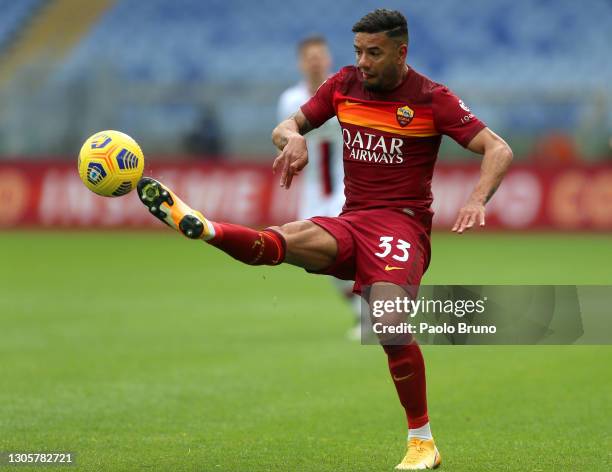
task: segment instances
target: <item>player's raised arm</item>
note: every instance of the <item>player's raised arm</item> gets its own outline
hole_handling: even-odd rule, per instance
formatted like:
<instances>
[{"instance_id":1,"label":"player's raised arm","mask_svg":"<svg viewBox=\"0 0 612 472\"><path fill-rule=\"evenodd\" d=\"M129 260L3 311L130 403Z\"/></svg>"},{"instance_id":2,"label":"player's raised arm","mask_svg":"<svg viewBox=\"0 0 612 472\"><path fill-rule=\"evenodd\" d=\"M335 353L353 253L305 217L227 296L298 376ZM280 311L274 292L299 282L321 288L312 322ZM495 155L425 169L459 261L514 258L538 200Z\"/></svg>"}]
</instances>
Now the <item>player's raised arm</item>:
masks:
<instances>
[{"instance_id":1,"label":"player's raised arm","mask_svg":"<svg viewBox=\"0 0 612 472\"><path fill-rule=\"evenodd\" d=\"M306 143L303 135L311 130L320 126L336 114L332 99L335 81L341 75L335 74L321 85L310 99L299 108L297 112L287 119L278 124L272 133L272 140L274 144L281 152L274 162L273 171L281 170L281 176L280 183L282 187L289 188L293 178L308 162L308 157Z\"/></svg>"},{"instance_id":2,"label":"player's raised arm","mask_svg":"<svg viewBox=\"0 0 612 472\"><path fill-rule=\"evenodd\" d=\"M275 146L281 151L273 163L273 173L280 169L281 173L280 183L281 187L289 188L291 184L293 177L307 165L308 161L308 155L305 138L302 136L313 128L300 109L299 109L295 114L278 124L274 129L272 133L272 140Z\"/></svg>"},{"instance_id":3,"label":"player's raised arm","mask_svg":"<svg viewBox=\"0 0 612 472\"><path fill-rule=\"evenodd\" d=\"M488 128L484 128L468 143L467 148L476 153L483 154L480 175L478 182L465 205L460 210L452 230L460 234L469 229L478 221L480 226L485 226L485 205L496 191L509 167L513 157L513 153L510 147L503 139Z\"/></svg>"}]
</instances>

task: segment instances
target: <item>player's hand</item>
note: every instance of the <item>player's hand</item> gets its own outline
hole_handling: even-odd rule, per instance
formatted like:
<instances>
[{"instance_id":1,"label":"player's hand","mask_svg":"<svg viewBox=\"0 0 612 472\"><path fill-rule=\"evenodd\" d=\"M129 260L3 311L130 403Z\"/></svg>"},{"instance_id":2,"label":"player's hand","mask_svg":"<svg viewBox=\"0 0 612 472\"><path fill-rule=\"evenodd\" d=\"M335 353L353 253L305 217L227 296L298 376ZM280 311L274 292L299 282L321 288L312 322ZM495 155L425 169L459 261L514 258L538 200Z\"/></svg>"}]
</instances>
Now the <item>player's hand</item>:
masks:
<instances>
[{"instance_id":1,"label":"player's hand","mask_svg":"<svg viewBox=\"0 0 612 472\"><path fill-rule=\"evenodd\" d=\"M485 225L485 208L482 203L469 202L461 208L459 212L455 223L451 231L461 234L465 231L471 229L477 221L481 227Z\"/></svg>"},{"instance_id":2,"label":"player's hand","mask_svg":"<svg viewBox=\"0 0 612 472\"><path fill-rule=\"evenodd\" d=\"M276 173L279 169L281 173L280 180L281 187L290 188L293 176L299 173L308 163L308 156L305 138L297 134L288 138L287 143L281 152L275 160L273 164L273 172Z\"/></svg>"}]
</instances>

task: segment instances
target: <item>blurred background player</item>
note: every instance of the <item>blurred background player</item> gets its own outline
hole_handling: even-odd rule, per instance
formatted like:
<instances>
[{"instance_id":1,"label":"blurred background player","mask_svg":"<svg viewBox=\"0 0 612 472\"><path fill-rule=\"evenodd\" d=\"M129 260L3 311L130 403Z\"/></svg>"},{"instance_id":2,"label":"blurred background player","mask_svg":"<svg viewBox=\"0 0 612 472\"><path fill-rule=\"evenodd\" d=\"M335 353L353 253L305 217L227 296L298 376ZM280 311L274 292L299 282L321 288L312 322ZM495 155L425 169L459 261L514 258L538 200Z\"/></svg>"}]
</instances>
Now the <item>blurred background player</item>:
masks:
<instances>
[{"instance_id":1,"label":"blurred background player","mask_svg":"<svg viewBox=\"0 0 612 472\"><path fill-rule=\"evenodd\" d=\"M306 137L310 163L301 174L301 194L297 218L303 220L316 216L336 216L340 214L345 201L344 190L344 173L342 155L342 137L340 125L335 118L329 120L319 128L310 132ZM297 48L299 69L302 75L302 80L286 90L281 94L278 105L278 122L282 121L289 117L313 96L319 87L331 75L332 59L326 39L319 35L311 35L300 41ZM353 282L332 278L333 283L350 304L355 317L355 325L346 333L350 339L359 340L361 336L360 319L361 299L352 292Z\"/></svg>"}]
</instances>

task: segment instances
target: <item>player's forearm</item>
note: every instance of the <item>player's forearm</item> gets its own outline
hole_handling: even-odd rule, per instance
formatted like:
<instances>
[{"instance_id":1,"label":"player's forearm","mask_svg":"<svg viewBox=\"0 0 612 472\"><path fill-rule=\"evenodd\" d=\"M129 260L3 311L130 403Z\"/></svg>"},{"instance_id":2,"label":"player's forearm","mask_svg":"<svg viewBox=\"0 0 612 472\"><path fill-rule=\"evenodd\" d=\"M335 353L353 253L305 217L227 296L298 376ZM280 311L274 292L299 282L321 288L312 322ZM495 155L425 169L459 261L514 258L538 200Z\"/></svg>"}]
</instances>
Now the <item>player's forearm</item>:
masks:
<instances>
[{"instance_id":1,"label":"player's forearm","mask_svg":"<svg viewBox=\"0 0 612 472\"><path fill-rule=\"evenodd\" d=\"M292 117L283 121L277 125L274 129L272 133L272 142L278 149L282 151L285 147L291 137L301 136L297 123Z\"/></svg>"},{"instance_id":2,"label":"player's forearm","mask_svg":"<svg viewBox=\"0 0 612 472\"><path fill-rule=\"evenodd\" d=\"M469 202L485 205L493 195L499 186L510 165L513 158L513 154L511 149L503 140L485 151L482 161L479 181L470 196Z\"/></svg>"},{"instance_id":3,"label":"player's forearm","mask_svg":"<svg viewBox=\"0 0 612 472\"><path fill-rule=\"evenodd\" d=\"M282 121L272 132L272 141L277 148L282 151L288 143L291 138L299 138L298 141L303 139L303 135L309 132L313 127L300 109L296 113L286 120Z\"/></svg>"}]
</instances>

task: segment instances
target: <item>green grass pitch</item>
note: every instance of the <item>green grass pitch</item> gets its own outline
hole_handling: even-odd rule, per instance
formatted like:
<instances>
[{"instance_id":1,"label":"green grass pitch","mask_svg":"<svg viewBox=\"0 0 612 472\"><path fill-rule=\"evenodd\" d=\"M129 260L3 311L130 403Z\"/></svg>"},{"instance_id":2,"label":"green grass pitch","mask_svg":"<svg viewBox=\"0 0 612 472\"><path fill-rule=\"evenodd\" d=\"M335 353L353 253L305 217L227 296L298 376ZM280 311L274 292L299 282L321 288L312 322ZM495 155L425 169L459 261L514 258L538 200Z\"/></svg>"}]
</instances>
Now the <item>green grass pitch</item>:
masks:
<instances>
[{"instance_id":1,"label":"green grass pitch","mask_svg":"<svg viewBox=\"0 0 612 472\"><path fill-rule=\"evenodd\" d=\"M344 338L352 317L327 280L291 267L246 268L206 245L164 231L157 233L94 233L10 232L0 234L0 451L75 451L78 466L67 470L268 471L390 471L405 453L405 421L380 348L352 343ZM611 471L611 346L454 347L425 346L432 429L443 457L442 471ZM433 239L433 261L424 283L507 283L612 284L612 239L604 235L436 234Z\"/></svg>"}]
</instances>

